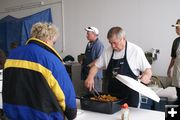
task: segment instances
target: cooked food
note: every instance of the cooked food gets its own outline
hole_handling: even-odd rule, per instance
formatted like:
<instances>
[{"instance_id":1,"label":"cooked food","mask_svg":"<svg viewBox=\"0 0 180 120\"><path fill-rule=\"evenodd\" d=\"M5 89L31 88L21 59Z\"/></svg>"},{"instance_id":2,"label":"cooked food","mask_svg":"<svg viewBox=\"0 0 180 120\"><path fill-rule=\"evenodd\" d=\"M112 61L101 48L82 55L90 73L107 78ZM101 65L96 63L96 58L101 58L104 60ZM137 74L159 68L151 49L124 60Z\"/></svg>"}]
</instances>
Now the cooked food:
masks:
<instances>
[{"instance_id":1,"label":"cooked food","mask_svg":"<svg viewBox=\"0 0 180 120\"><path fill-rule=\"evenodd\" d=\"M94 100L106 102L112 101L110 102L116 101L119 99L116 97L114 97L110 95L100 95L97 97L92 97L89 99Z\"/></svg>"}]
</instances>

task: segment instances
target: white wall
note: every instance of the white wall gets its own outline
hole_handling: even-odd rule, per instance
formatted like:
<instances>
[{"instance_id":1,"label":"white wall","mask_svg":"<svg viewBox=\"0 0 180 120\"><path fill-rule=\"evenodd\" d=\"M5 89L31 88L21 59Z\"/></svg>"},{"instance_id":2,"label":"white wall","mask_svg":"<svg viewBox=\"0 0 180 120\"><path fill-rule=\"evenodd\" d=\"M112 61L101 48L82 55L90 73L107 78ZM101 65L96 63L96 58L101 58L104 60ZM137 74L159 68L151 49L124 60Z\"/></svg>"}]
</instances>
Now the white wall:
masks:
<instances>
[{"instance_id":1,"label":"white wall","mask_svg":"<svg viewBox=\"0 0 180 120\"><path fill-rule=\"evenodd\" d=\"M171 28L171 24L175 23L177 18L180 18L180 14L179 13L180 9L179 4L180 6L180 0L64 0L65 30L65 36L66 46L65 52L60 54L63 56L70 54L77 58L77 55L84 52L87 41L86 38L86 33L84 30L84 28L91 25L97 27L100 31L100 37L105 45L105 46L109 46L106 37L107 31L113 26L120 26L124 28L126 32L127 38L130 41L142 47L144 51L150 50L152 48L156 48L160 49L160 53L157 61L153 63L152 68L155 75L166 75L167 68L170 60L170 52L172 43L175 37L177 37L175 33L174 28ZM8 0L1 2L0 7L2 9L8 6L28 2L29 0L13 0ZM57 17L61 12L57 11L52 14ZM55 17L54 21L57 23L61 22ZM46 0L47 2L53 0Z\"/></svg>"},{"instance_id":2,"label":"white wall","mask_svg":"<svg viewBox=\"0 0 180 120\"><path fill-rule=\"evenodd\" d=\"M111 26L121 26L125 29L127 36L127 40L128 40L142 47L144 51L150 50L152 48L156 48L160 49L160 53L157 61L153 63L152 67L154 75L166 75L167 68L170 60L170 54L171 46L173 41L176 36L174 29L175 28L171 28L171 24L175 23L177 18L180 18L180 14L179 13L180 9L179 4L180 6L180 0L165 0L167 1L161 0L65 0L65 24L66 44L69 46L66 46L66 52L71 54L75 56L80 53L84 51L86 43L87 43L86 38L86 34L83 28L91 25L96 26L100 31L100 37L107 47L108 43L106 37L107 32Z\"/></svg>"}]
</instances>

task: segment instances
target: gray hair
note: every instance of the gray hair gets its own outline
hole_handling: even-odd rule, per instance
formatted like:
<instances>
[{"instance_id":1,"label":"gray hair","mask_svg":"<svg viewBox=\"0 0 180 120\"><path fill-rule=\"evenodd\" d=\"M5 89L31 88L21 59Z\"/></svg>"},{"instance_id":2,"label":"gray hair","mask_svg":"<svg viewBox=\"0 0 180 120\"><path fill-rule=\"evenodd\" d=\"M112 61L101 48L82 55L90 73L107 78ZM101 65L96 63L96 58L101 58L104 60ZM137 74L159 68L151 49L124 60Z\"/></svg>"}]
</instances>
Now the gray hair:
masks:
<instances>
[{"instance_id":1,"label":"gray hair","mask_svg":"<svg viewBox=\"0 0 180 120\"><path fill-rule=\"evenodd\" d=\"M51 23L46 23L48 22L42 23L43 22L39 22L35 24L32 26L32 27L31 31L30 36L41 40L43 41L48 39L52 40L55 36L56 39L59 35L59 32L57 27Z\"/></svg>"},{"instance_id":2,"label":"gray hair","mask_svg":"<svg viewBox=\"0 0 180 120\"><path fill-rule=\"evenodd\" d=\"M125 37L125 33L123 29L120 27L113 27L108 31L107 38L110 39L115 35L119 38Z\"/></svg>"}]
</instances>

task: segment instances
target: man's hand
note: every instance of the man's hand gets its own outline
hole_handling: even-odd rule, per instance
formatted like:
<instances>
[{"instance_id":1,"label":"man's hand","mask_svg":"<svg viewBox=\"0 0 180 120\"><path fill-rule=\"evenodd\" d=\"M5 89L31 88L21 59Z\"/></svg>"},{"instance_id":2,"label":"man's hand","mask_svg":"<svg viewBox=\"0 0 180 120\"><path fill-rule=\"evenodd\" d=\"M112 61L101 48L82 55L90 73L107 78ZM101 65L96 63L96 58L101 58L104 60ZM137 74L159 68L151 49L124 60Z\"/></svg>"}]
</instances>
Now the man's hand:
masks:
<instances>
[{"instance_id":1,"label":"man's hand","mask_svg":"<svg viewBox=\"0 0 180 120\"><path fill-rule=\"evenodd\" d=\"M141 80L139 81L141 81L145 84L149 84L151 81L147 75L141 75L137 78Z\"/></svg>"},{"instance_id":2,"label":"man's hand","mask_svg":"<svg viewBox=\"0 0 180 120\"><path fill-rule=\"evenodd\" d=\"M89 90L90 92L94 87L94 78L87 78L85 81L85 85Z\"/></svg>"},{"instance_id":3,"label":"man's hand","mask_svg":"<svg viewBox=\"0 0 180 120\"><path fill-rule=\"evenodd\" d=\"M142 74L142 76L141 74L138 78L145 84L149 84L151 82L150 78L151 80L152 72L150 68L148 68L146 69L145 70Z\"/></svg>"},{"instance_id":4,"label":"man's hand","mask_svg":"<svg viewBox=\"0 0 180 120\"><path fill-rule=\"evenodd\" d=\"M89 72L87 79L85 81L85 85L89 90L90 92L94 87L94 78L97 72L98 72L98 68L94 65L95 66L92 66Z\"/></svg>"}]
</instances>

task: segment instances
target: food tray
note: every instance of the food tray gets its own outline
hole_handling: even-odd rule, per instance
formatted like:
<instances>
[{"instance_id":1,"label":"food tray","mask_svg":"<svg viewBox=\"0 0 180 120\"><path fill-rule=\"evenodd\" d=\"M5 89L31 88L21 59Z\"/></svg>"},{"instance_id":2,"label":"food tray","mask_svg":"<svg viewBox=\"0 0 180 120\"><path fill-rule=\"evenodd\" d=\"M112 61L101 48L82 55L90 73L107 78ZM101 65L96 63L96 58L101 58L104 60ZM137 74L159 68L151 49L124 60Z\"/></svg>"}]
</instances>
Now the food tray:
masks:
<instances>
[{"instance_id":1,"label":"food tray","mask_svg":"<svg viewBox=\"0 0 180 120\"><path fill-rule=\"evenodd\" d=\"M80 96L80 101L81 109L85 110L89 110L90 111L104 113L108 114L112 114L120 110L122 108L120 107L124 102L124 100L122 99L120 99L116 101L106 101L108 102L93 100L89 98L93 97L93 95L92 94L88 94L86 95L85 95L81 97ZM101 95L105 93L100 93ZM107 95L109 94L104 94Z\"/></svg>"}]
</instances>

